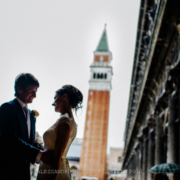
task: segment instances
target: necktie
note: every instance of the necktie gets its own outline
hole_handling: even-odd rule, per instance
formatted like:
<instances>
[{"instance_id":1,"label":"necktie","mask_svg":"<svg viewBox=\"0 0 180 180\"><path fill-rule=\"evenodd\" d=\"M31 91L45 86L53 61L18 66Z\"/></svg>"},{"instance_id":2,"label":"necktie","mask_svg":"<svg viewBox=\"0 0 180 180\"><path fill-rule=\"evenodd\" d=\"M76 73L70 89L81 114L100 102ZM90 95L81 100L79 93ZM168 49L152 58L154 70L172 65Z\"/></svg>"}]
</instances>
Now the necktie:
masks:
<instances>
[{"instance_id":1,"label":"necktie","mask_svg":"<svg viewBox=\"0 0 180 180\"><path fill-rule=\"evenodd\" d=\"M24 106L23 109L25 113L25 116L27 124L28 134L29 139L30 137L30 119L28 117L28 110L26 106Z\"/></svg>"},{"instance_id":2,"label":"necktie","mask_svg":"<svg viewBox=\"0 0 180 180\"><path fill-rule=\"evenodd\" d=\"M27 121L28 110L26 106L24 106L23 109L25 113L25 117Z\"/></svg>"}]
</instances>

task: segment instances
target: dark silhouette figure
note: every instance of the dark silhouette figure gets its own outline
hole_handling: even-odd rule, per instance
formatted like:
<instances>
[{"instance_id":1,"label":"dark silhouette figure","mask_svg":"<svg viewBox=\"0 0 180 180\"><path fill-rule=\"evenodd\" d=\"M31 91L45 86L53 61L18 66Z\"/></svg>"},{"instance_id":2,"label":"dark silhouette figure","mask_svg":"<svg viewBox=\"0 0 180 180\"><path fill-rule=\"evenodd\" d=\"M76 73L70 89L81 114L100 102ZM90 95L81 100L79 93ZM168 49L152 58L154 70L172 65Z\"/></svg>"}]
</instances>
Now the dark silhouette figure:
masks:
<instances>
[{"instance_id":1,"label":"dark silhouette figure","mask_svg":"<svg viewBox=\"0 0 180 180\"><path fill-rule=\"evenodd\" d=\"M176 173L174 173L173 178L173 180L180 180L180 173L178 172Z\"/></svg>"},{"instance_id":2,"label":"dark silhouette figure","mask_svg":"<svg viewBox=\"0 0 180 180\"><path fill-rule=\"evenodd\" d=\"M154 180L169 180L168 176L165 174L154 174L153 179Z\"/></svg>"}]
</instances>

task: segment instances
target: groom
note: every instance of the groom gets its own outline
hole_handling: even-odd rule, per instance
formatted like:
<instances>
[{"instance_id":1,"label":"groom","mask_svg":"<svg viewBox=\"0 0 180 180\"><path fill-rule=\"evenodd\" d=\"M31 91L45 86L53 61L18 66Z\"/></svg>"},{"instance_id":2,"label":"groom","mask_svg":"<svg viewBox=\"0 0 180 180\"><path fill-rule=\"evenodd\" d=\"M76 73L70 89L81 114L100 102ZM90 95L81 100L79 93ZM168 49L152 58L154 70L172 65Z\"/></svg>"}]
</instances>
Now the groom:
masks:
<instances>
[{"instance_id":1,"label":"groom","mask_svg":"<svg viewBox=\"0 0 180 180\"><path fill-rule=\"evenodd\" d=\"M53 151L48 151L44 152L39 150L38 148L33 147L35 136L35 127L36 119L32 111L28 109L27 105L32 102L36 95L37 90L39 86L38 80L31 74L25 73L21 73L23 74L18 75L15 81L15 94L16 98L9 102L2 104L0 108L0 179L5 180L30 180L30 163L39 163L41 159L45 163L50 164L53 156Z\"/></svg>"}]
</instances>

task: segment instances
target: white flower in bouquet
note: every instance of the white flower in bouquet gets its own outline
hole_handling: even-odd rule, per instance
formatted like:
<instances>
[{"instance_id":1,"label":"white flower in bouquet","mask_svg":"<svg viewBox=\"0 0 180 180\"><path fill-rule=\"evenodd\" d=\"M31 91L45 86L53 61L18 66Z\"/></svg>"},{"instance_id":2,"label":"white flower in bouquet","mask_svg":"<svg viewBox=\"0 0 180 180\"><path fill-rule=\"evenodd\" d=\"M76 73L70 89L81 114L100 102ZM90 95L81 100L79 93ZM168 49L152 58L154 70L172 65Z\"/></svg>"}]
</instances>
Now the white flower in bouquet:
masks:
<instances>
[{"instance_id":1,"label":"white flower in bouquet","mask_svg":"<svg viewBox=\"0 0 180 180\"><path fill-rule=\"evenodd\" d=\"M44 149L44 143L42 138L36 130L35 135L35 142L33 142L40 146L40 149Z\"/></svg>"}]
</instances>

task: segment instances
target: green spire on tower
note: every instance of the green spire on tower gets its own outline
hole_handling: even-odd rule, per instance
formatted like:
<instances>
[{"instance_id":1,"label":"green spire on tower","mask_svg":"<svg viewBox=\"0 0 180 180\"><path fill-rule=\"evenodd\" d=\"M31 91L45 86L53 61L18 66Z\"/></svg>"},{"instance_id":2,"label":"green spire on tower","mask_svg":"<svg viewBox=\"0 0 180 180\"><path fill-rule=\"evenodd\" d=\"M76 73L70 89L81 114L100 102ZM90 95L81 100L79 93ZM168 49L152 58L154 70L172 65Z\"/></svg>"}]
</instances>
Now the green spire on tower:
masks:
<instances>
[{"instance_id":1,"label":"green spire on tower","mask_svg":"<svg viewBox=\"0 0 180 180\"><path fill-rule=\"evenodd\" d=\"M105 23L105 27L102 35L98 45L96 51L103 51L104 52L105 51L109 51L108 43L107 36L106 28L106 24Z\"/></svg>"}]
</instances>

